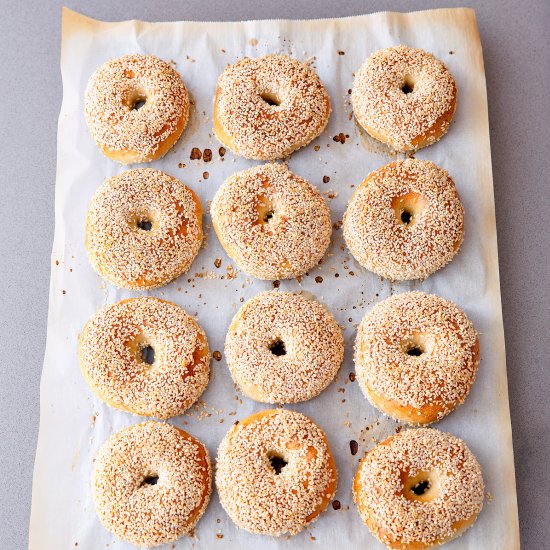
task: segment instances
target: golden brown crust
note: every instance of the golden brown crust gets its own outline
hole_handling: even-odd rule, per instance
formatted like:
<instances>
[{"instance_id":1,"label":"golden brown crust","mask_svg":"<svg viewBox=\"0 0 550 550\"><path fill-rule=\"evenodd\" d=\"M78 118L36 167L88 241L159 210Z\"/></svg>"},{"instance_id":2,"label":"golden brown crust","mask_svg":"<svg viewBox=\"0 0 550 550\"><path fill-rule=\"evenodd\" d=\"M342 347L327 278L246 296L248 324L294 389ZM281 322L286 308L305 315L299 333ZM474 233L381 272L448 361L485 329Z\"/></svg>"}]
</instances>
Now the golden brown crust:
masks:
<instances>
[{"instance_id":1,"label":"golden brown crust","mask_svg":"<svg viewBox=\"0 0 550 550\"><path fill-rule=\"evenodd\" d=\"M123 164L147 162L160 158L174 145L187 125L189 114L189 99L187 90L180 76L171 65L152 55L133 54L109 60L99 67L91 77L86 90L85 107L86 119L91 132L100 150L108 157ZM135 104L144 101L142 108L136 109Z\"/></svg>"},{"instance_id":2,"label":"golden brown crust","mask_svg":"<svg viewBox=\"0 0 550 550\"><path fill-rule=\"evenodd\" d=\"M79 339L79 357L83 376L97 396L111 406L134 414L165 419L181 414L198 399L208 384L210 356L206 335L198 323L176 304L151 297L124 300L100 309L85 325ZM154 360L151 365L144 361L142 350L150 346L154 351Z\"/></svg>"},{"instance_id":3,"label":"golden brown crust","mask_svg":"<svg viewBox=\"0 0 550 550\"><path fill-rule=\"evenodd\" d=\"M373 405L389 416L411 424L419 425L428 424L439 420L464 402L475 380L479 361L479 342L476 331L466 314L454 304L440 297L419 292L409 292L393 296L377 304L363 319L358 329L355 347L355 365L358 382L364 394Z\"/></svg>"},{"instance_id":4,"label":"golden brown crust","mask_svg":"<svg viewBox=\"0 0 550 550\"><path fill-rule=\"evenodd\" d=\"M189 188L172 176L154 169L145 168L126 171L104 182L94 195L87 214L86 233L86 247L91 265L100 275L119 287L138 290L163 286L189 269L199 250L202 242L202 207L199 197Z\"/></svg>"},{"instance_id":5,"label":"golden brown crust","mask_svg":"<svg viewBox=\"0 0 550 550\"><path fill-rule=\"evenodd\" d=\"M329 96L315 71L307 65L284 55L269 55L258 58L244 58L227 67L218 79L214 104L214 132L223 145L246 158L261 160L273 160L281 158L306 145L320 134L327 124L331 109Z\"/></svg>"},{"instance_id":6,"label":"golden brown crust","mask_svg":"<svg viewBox=\"0 0 550 550\"><path fill-rule=\"evenodd\" d=\"M329 209L319 191L307 181L293 173L283 164L270 163L238 172L226 180L216 193L210 208L214 229L224 249L240 268L257 278L272 280L298 277L316 265L329 247L332 228Z\"/></svg>"},{"instance_id":7,"label":"golden brown crust","mask_svg":"<svg viewBox=\"0 0 550 550\"><path fill-rule=\"evenodd\" d=\"M268 291L259 294L243 305L232 321L227 333L225 344L225 354L232 377L246 396L259 401L269 403L294 403L314 398L330 384L339 369L344 357L344 341L341 329L328 309L312 298L288 292Z\"/></svg>"},{"instance_id":8,"label":"golden brown crust","mask_svg":"<svg viewBox=\"0 0 550 550\"><path fill-rule=\"evenodd\" d=\"M135 545L151 547L176 540L185 534L189 534L204 512L210 499L212 474L208 451L202 443L184 431L167 424L155 422L146 422L119 431L103 444L96 457L92 477L92 492L96 510L104 527L118 537Z\"/></svg>"},{"instance_id":9,"label":"golden brown crust","mask_svg":"<svg viewBox=\"0 0 550 550\"><path fill-rule=\"evenodd\" d=\"M456 107L457 91L455 81L443 63L425 51L404 46L398 46L380 50L372 54L365 62L356 74L351 99L355 116L361 126L374 138L401 152L414 151L438 141L449 129Z\"/></svg>"},{"instance_id":10,"label":"golden brown crust","mask_svg":"<svg viewBox=\"0 0 550 550\"><path fill-rule=\"evenodd\" d=\"M233 427L224 438L218 451L216 482L222 506L238 526L254 533L278 536L288 533L295 534L302 530L324 510L335 494L337 482L337 470L324 432L307 417L294 411L280 409L259 412L245 419ZM287 463L278 475L272 467L269 458L274 456L282 459Z\"/></svg>"},{"instance_id":11,"label":"golden brown crust","mask_svg":"<svg viewBox=\"0 0 550 550\"><path fill-rule=\"evenodd\" d=\"M361 517L374 535L389 548L399 550L423 550L441 545L459 536L474 523L483 506L484 486L480 467L474 455L460 439L436 430L424 428L404 431L383 441L367 454L360 464L353 482L353 496Z\"/></svg>"},{"instance_id":12,"label":"golden brown crust","mask_svg":"<svg viewBox=\"0 0 550 550\"><path fill-rule=\"evenodd\" d=\"M424 279L451 261L458 251L462 242L464 230L464 210L453 180L447 172L430 161L415 159L407 159L385 165L370 174L357 189L349 203L343 221L344 238L350 251L361 265L383 277L392 280Z\"/></svg>"}]
</instances>

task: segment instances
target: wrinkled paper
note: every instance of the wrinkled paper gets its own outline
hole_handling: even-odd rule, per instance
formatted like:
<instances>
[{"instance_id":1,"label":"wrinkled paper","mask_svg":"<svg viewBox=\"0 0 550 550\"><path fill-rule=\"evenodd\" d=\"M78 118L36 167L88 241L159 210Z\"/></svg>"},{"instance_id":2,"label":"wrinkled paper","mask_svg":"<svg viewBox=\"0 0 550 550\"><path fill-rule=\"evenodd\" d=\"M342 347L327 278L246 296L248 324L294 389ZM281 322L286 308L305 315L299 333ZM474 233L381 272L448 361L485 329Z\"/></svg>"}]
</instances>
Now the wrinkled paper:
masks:
<instances>
[{"instance_id":1,"label":"wrinkled paper","mask_svg":"<svg viewBox=\"0 0 550 550\"><path fill-rule=\"evenodd\" d=\"M211 350L222 352L222 361L212 360L212 379L199 404L184 415L169 421L203 440L215 460L217 446L234 421L270 406L254 402L236 392L223 357L223 341L231 319L243 302L274 285L241 273L225 254L212 230L208 207L220 183L233 172L259 164L227 153L222 157L212 131L213 99L217 77L224 67L242 57L279 52L313 63L332 99L332 114L326 131L310 145L292 155L288 167L317 186L327 200L336 226L330 249L322 264L300 280L281 281L280 289L310 292L329 307L344 330L347 357L336 379L317 399L288 407L306 413L326 431L339 470L338 511L329 506L316 522L295 537L277 539L252 535L236 528L222 509L215 491L194 535L162 548L286 549L295 548L383 548L363 524L352 501L351 482L360 458L377 442L395 431L397 424L372 408L350 377L356 325L373 304L394 293L420 288L454 301L466 311L480 333L481 361L477 380L465 404L435 426L463 438L482 464L488 498L475 526L447 547L488 550L519 549L518 523L500 295L486 89L482 52L474 11L467 9L446 9L405 14L383 13L341 19L305 21L254 21L238 23L176 22L172 23L98 22L65 9L63 13L62 52L63 101L59 120L54 242L46 353L42 375L40 428L34 476L30 537L30 550L90 549L132 547L104 530L95 514L90 490L90 476L96 451L111 434L142 419L110 408L98 400L83 380L77 358L77 337L87 319L100 307L125 298L149 294L176 302L197 318L207 334ZM83 114L85 85L93 71L107 59L135 52L154 54L174 63L190 91L194 105L187 130L165 158L150 164L180 179L199 194L205 208L206 242L188 273L161 289L143 293L118 290L98 277L88 263L84 247L85 217L90 198L102 181L127 169L101 155L86 127ZM345 248L339 224L350 196L369 172L394 159L365 144L352 118L349 98L354 72L374 50L402 43L430 51L447 64L458 85L458 107L452 128L440 142L418 152L415 157L432 160L451 172L465 207L465 239L460 253L450 264L423 282L388 283L359 266ZM212 161L189 159L192 147L212 150ZM358 441L359 453L351 456L350 440Z\"/></svg>"}]
</instances>

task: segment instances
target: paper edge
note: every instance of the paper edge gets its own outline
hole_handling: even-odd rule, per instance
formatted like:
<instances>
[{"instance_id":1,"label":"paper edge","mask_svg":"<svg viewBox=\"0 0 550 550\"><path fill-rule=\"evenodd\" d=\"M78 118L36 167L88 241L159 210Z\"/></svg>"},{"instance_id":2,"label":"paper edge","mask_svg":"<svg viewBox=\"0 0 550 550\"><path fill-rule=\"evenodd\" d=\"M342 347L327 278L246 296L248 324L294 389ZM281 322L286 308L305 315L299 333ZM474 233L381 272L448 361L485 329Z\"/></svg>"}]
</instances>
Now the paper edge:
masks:
<instances>
[{"instance_id":1,"label":"paper edge","mask_svg":"<svg viewBox=\"0 0 550 550\"><path fill-rule=\"evenodd\" d=\"M514 538L513 543L515 548L520 549L519 509L517 499L517 488L515 470L515 460L508 383L508 374L505 341L504 324L502 306L502 296L498 248L498 233L497 228L493 170L488 102L487 85L483 47L475 10L469 9L473 22L479 47L479 60L482 70L483 90L484 98L482 99L484 111L485 140L486 153L488 158L487 169L487 176L491 186L490 193L489 207L491 218L491 223L495 228L494 245L492 252L495 261L494 276L496 280L495 288L498 292L493 298L498 306L498 310L495 321L498 325L500 334L502 357L505 372L503 393L506 397L506 408L504 412L508 420L506 427L507 444L511 450L511 464L508 464L505 480L510 486L512 505L514 516L514 524L512 528Z\"/></svg>"}]
</instances>

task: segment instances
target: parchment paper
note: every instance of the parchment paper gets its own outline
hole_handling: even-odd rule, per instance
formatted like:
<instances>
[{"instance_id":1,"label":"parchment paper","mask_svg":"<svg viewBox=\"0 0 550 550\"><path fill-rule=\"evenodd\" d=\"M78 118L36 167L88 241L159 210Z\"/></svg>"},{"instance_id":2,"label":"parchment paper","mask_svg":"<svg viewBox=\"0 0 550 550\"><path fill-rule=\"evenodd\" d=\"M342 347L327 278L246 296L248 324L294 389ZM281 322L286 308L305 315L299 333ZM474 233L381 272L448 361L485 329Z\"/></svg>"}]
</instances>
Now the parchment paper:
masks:
<instances>
[{"instance_id":1,"label":"parchment paper","mask_svg":"<svg viewBox=\"0 0 550 550\"><path fill-rule=\"evenodd\" d=\"M344 329L347 356L338 377L317 399L290 407L309 415L326 431L339 468L338 511L330 506L311 527L291 539L254 536L236 528L222 509L215 492L193 538L180 539L174 548L382 548L362 523L351 498L351 481L360 458L378 441L395 431L396 423L380 415L363 397L356 382L349 381L356 325L372 304L396 292L418 289L442 295L463 307L480 332L481 360L478 378L466 403L436 426L463 438L478 457L483 469L488 497L476 525L448 548L491 549L519 548L518 523L500 297L486 90L482 53L474 12L468 9L448 9L405 14L383 13L343 19L304 21L255 21L240 23L145 23L141 22L101 23L64 9L61 62L64 95L59 121L55 224L47 342L41 386L41 420L35 468L30 533L30 550L132 548L103 529L95 513L89 487L93 456L111 433L143 420L101 404L82 379L77 358L77 337L86 320L101 306L141 293L118 290L101 280L89 266L84 247L85 216L91 196L103 180L128 169L108 160L97 150L83 118L84 89L92 72L107 59L133 52L151 53L175 63L195 102L189 126L168 156L151 164L179 178L198 193L206 209L219 185L233 172L258 164L227 153L222 161L212 130L212 109L216 78L226 65L241 57L283 52L313 63L331 96L333 111L325 134L290 158L289 168L314 183L326 197L336 225L356 187L373 170L393 159L365 146L351 116L348 93L356 69L374 50L402 43L430 51L445 62L456 79L459 93L457 115L449 132L440 142L417 153L416 158L430 159L447 169L454 179L465 206L466 224L464 246L453 262L422 283L390 284L358 266L344 246L341 229L335 229L330 250L322 265L301 280L281 281L280 289L311 292L328 305ZM221 351L229 321L242 303L273 284L256 280L234 269L212 230L188 274L151 294L176 302L196 317L206 331L212 351ZM212 362L212 379L199 404L187 414L169 421L203 440L214 459L219 442L235 420L269 407L244 398L235 391L224 359ZM213 161L190 160L191 148L212 149ZM359 441L359 452L352 457L349 440ZM212 222L207 212L204 219L207 232ZM332 140L343 133L345 144ZM214 266L215 258L223 259L220 269Z\"/></svg>"}]
</instances>

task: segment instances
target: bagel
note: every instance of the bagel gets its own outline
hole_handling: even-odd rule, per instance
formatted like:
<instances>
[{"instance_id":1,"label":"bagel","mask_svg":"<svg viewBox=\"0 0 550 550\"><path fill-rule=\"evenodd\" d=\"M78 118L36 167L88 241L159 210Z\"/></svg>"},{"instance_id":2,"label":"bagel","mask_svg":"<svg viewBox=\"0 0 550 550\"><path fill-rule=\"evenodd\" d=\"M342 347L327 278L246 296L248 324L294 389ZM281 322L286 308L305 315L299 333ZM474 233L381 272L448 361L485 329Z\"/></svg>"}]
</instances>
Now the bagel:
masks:
<instances>
[{"instance_id":1,"label":"bagel","mask_svg":"<svg viewBox=\"0 0 550 550\"><path fill-rule=\"evenodd\" d=\"M443 63L432 55L420 49L416 49L401 45L380 50L372 54L359 69L355 77L351 95L353 111L357 121L372 137L388 145L398 152L412 152L436 142L448 131L456 108L457 90L454 79Z\"/></svg>"},{"instance_id":2,"label":"bagel","mask_svg":"<svg viewBox=\"0 0 550 550\"><path fill-rule=\"evenodd\" d=\"M315 299L288 292L268 291L259 294L244 304L232 320L225 341L225 355L229 369L234 380L245 395L257 401L269 403L294 403L311 399L316 396L330 384L339 369L344 357L344 341L341 329L331 313Z\"/></svg>"},{"instance_id":3,"label":"bagel","mask_svg":"<svg viewBox=\"0 0 550 550\"><path fill-rule=\"evenodd\" d=\"M354 356L356 376L362 391L372 404L387 415L407 423L421 425L438 421L464 402L475 380L478 368L480 353L479 341L476 330L464 312L453 303L438 296L417 292L409 292L395 295L377 304L364 317L357 331Z\"/></svg>"},{"instance_id":4,"label":"bagel","mask_svg":"<svg viewBox=\"0 0 550 550\"><path fill-rule=\"evenodd\" d=\"M218 451L216 477L216 484L222 506L237 526L253 533L276 536L298 533L318 517L335 495L337 480L337 470L324 432L304 415L294 411L279 409L263 411L252 415L235 425L222 440Z\"/></svg>"},{"instance_id":5,"label":"bagel","mask_svg":"<svg viewBox=\"0 0 550 550\"><path fill-rule=\"evenodd\" d=\"M268 55L260 58L244 58L227 67L218 79L214 104L214 132L220 142L234 152L249 159L272 160L283 158L312 141L325 129L331 109L329 96L315 71L308 65L284 55Z\"/></svg>"},{"instance_id":6,"label":"bagel","mask_svg":"<svg viewBox=\"0 0 550 550\"><path fill-rule=\"evenodd\" d=\"M153 55L132 54L109 60L99 67L90 78L86 89L85 100L85 115L88 126L100 151L108 157L123 164L150 162L165 155L179 138L187 124L189 116L189 98L187 90L180 76L171 65Z\"/></svg>"},{"instance_id":7,"label":"bagel","mask_svg":"<svg viewBox=\"0 0 550 550\"><path fill-rule=\"evenodd\" d=\"M196 402L208 384L210 355L205 333L195 320L176 304L152 297L144 297L125 300L101 308L85 325L79 339L79 358L83 376L98 397L112 407L138 415L164 419L181 414Z\"/></svg>"},{"instance_id":8,"label":"bagel","mask_svg":"<svg viewBox=\"0 0 550 550\"><path fill-rule=\"evenodd\" d=\"M403 431L383 441L365 455L358 469L353 482L353 496L361 517L374 535L390 549L407 550L422 550L439 546L459 536L474 523L483 506L484 484L479 463L463 441L449 434L427 428Z\"/></svg>"},{"instance_id":9,"label":"bagel","mask_svg":"<svg viewBox=\"0 0 550 550\"><path fill-rule=\"evenodd\" d=\"M106 441L96 455L92 477L92 495L97 513L103 526L118 537L134 545L150 547L174 541L186 534L190 534L207 507L211 493L211 466L207 449L201 442L187 433L168 424L149 421L121 430Z\"/></svg>"},{"instance_id":10,"label":"bagel","mask_svg":"<svg viewBox=\"0 0 550 550\"><path fill-rule=\"evenodd\" d=\"M157 170L145 168L126 171L105 181L92 198L87 215L86 226L86 248L91 265L97 273L118 287L136 290L152 289L166 284L188 270L202 245L202 206L199 198L192 190L175 178Z\"/></svg>"},{"instance_id":11,"label":"bagel","mask_svg":"<svg viewBox=\"0 0 550 550\"><path fill-rule=\"evenodd\" d=\"M235 261L239 268L257 278L271 280L293 278L302 275L319 263L330 243L332 227L328 206L318 190L307 181L291 172L286 165L271 163L238 172L226 180L217 191L210 208L214 229L227 254Z\"/></svg>"},{"instance_id":12,"label":"bagel","mask_svg":"<svg viewBox=\"0 0 550 550\"><path fill-rule=\"evenodd\" d=\"M352 196L343 219L343 230L345 242L354 257L362 266L384 278L391 280L424 279L451 261L457 253L463 240L464 228L464 209L453 181L447 172L430 161L415 159L409 159L388 164L369 174Z\"/></svg>"}]
</instances>

